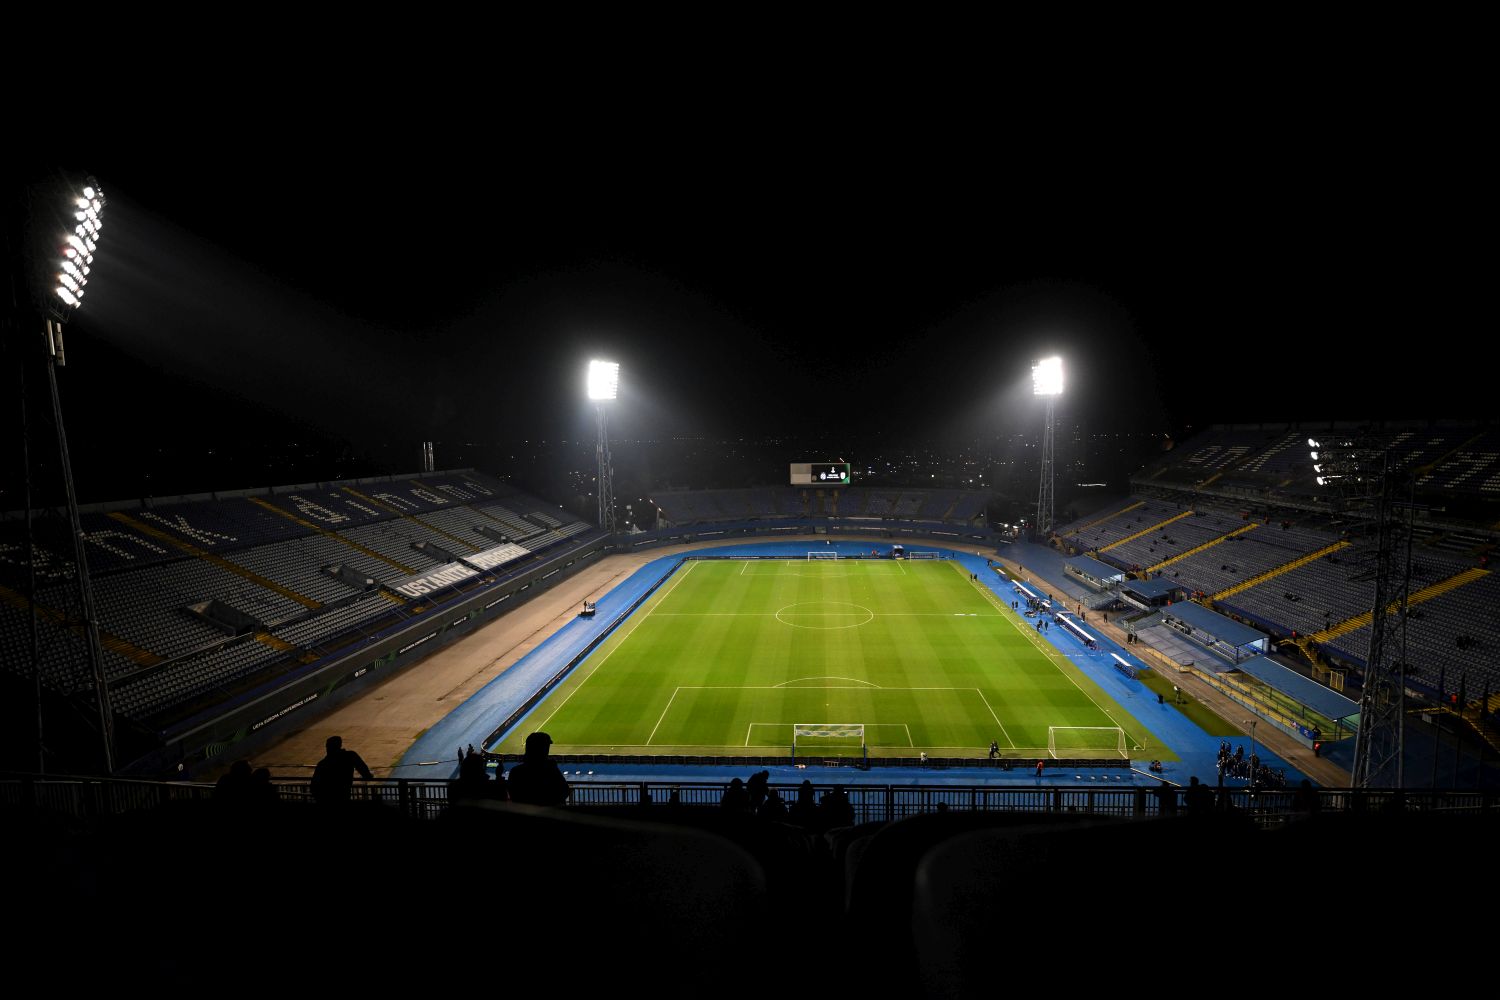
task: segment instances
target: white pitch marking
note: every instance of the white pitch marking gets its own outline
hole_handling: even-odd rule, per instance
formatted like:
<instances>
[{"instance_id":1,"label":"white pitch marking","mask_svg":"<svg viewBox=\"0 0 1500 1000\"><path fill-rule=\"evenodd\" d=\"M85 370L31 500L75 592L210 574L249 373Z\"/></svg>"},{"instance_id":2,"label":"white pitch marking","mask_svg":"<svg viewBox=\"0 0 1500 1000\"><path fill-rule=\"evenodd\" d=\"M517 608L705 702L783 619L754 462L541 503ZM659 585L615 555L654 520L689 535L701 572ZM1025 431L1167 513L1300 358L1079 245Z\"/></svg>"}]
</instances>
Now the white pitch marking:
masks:
<instances>
[{"instance_id":1,"label":"white pitch marking","mask_svg":"<svg viewBox=\"0 0 1500 1000\"><path fill-rule=\"evenodd\" d=\"M675 701L676 694L682 689L679 687L674 689L673 695L670 697L668 702L647 740L645 745L650 746L656 732L670 709L671 704Z\"/></svg>"},{"instance_id":2,"label":"white pitch marking","mask_svg":"<svg viewBox=\"0 0 1500 1000\"><path fill-rule=\"evenodd\" d=\"M676 587L699 563L695 561L689 563L687 569L662 594L659 600L638 619L634 619L629 632L622 632L618 643L598 661L547 717L536 728L542 730L550 720L613 654L617 650L623 645L626 638L661 605Z\"/></svg>"}]
</instances>

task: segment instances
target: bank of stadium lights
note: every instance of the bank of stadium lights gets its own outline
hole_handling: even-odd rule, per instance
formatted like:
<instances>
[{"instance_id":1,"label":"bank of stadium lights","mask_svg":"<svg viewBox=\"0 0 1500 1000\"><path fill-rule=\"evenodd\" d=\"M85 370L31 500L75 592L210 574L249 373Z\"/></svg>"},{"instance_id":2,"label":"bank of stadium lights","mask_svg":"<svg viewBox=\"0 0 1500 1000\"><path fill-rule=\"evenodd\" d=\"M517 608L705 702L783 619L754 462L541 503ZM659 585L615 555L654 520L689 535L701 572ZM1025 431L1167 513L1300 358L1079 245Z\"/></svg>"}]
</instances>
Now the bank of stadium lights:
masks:
<instances>
[{"instance_id":1,"label":"bank of stadium lights","mask_svg":"<svg viewBox=\"0 0 1500 1000\"><path fill-rule=\"evenodd\" d=\"M619 363L595 359L590 361L587 373L587 396L595 403L597 419L597 442L596 449L598 496L598 522L600 527L613 534L615 527L613 477L607 430L606 403L618 399Z\"/></svg>"},{"instance_id":2,"label":"bank of stadium lights","mask_svg":"<svg viewBox=\"0 0 1500 1000\"><path fill-rule=\"evenodd\" d=\"M1032 368L1034 395L1046 399L1045 425L1041 443L1041 476L1035 530L1044 540L1052 527L1054 515L1054 476L1055 405L1064 388L1063 364L1060 357L1054 356L1037 361Z\"/></svg>"},{"instance_id":3,"label":"bank of stadium lights","mask_svg":"<svg viewBox=\"0 0 1500 1000\"><path fill-rule=\"evenodd\" d=\"M1032 371L1035 395L1054 397L1063 394L1064 382L1063 366L1061 358L1056 356L1035 362Z\"/></svg>"},{"instance_id":4,"label":"bank of stadium lights","mask_svg":"<svg viewBox=\"0 0 1500 1000\"><path fill-rule=\"evenodd\" d=\"M589 399L597 401L613 400L617 398L619 377L619 364L600 360L590 360L587 376L587 390Z\"/></svg>"},{"instance_id":5,"label":"bank of stadium lights","mask_svg":"<svg viewBox=\"0 0 1500 1000\"><path fill-rule=\"evenodd\" d=\"M68 311L81 305L99 243L102 227L102 217L105 201L97 182L90 177L88 183L70 197L70 213L74 222L72 232L61 238L53 293Z\"/></svg>"}]
</instances>

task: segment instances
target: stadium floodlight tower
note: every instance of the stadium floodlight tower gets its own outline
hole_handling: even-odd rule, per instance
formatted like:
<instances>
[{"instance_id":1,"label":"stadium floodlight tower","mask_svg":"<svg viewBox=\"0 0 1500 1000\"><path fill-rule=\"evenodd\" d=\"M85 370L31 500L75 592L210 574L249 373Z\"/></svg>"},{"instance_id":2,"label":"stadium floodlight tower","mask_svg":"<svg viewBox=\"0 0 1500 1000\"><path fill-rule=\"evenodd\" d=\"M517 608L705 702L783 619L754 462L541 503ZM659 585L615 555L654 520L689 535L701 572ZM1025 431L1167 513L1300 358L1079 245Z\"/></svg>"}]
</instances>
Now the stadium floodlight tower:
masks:
<instances>
[{"instance_id":1,"label":"stadium floodlight tower","mask_svg":"<svg viewBox=\"0 0 1500 1000\"><path fill-rule=\"evenodd\" d=\"M598 525L613 534L615 530L614 495L612 476L612 463L609 448L606 409L606 404L618 397L619 363L598 360L590 360L587 379L588 398L595 402L597 418L597 442L596 449L597 469Z\"/></svg>"},{"instance_id":2,"label":"stadium floodlight tower","mask_svg":"<svg viewBox=\"0 0 1500 1000\"><path fill-rule=\"evenodd\" d=\"M1369 639L1351 779L1353 787L1403 787L1404 724L1406 705L1406 620L1411 581L1415 475L1394 457L1387 442L1374 435L1344 435L1307 440L1317 485L1333 493L1337 511L1357 520L1359 528L1374 536L1373 565L1362 576L1373 576L1374 590ZM1320 632L1309 638L1320 641Z\"/></svg>"},{"instance_id":3,"label":"stadium floodlight tower","mask_svg":"<svg viewBox=\"0 0 1500 1000\"><path fill-rule=\"evenodd\" d=\"M1034 395L1046 398L1045 422L1041 445L1041 462L1040 483L1036 525L1036 531L1043 539L1052 530L1055 510L1054 495L1054 476L1055 403L1063 391L1064 380L1062 358L1054 356L1035 363L1032 369Z\"/></svg>"},{"instance_id":4,"label":"stadium floodlight tower","mask_svg":"<svg viewBox=\"0 0 1500 1000\"><path fill-rule=\"evenodd\" d=\"M66 366L63 326L82 305L101 237L105 200L99 183L90 176L80 183L64 182L60 190L51 184L32 188L30 214L36 242L28 242L28 264L33 296L44 321L47 372L58 459L73 549L76 608L65 612L69 625L64 631L82 640L85 663L92 679L106 774L114 772L113 719L85 547L58 386L57 369ZM39 767L46 770L41 715L40 650L38 636L35 559L28 559L33 663L38 709L37 730ZM28 550L34 554L32 470L27 443L26 494Z\"/></svg>"}]
</instances>

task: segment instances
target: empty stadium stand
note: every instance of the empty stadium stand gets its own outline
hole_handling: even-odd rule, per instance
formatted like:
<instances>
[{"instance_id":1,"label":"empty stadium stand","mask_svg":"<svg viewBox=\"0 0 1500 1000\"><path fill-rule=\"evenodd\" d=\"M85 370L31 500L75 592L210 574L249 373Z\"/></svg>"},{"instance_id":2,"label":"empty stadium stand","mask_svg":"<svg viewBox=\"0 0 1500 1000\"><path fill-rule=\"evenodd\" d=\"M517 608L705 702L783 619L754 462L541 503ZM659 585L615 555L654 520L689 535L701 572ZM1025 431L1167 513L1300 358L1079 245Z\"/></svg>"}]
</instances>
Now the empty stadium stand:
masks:
<instances>
[{"instance_id":1,"label":"empty stadium stand","mask_svg":"<svg viewBox=\"0 0 1500 1000\"><path fill-rule=\"evenodd\" d=\"M275 687L277 676L416 621L429 606L485 590L526 573L531 561L596 540L601 534L585 521L479 473L465 472L366 481L349 486L299 486L182 501L98 505L82 516L114 710L158 729L252 685ZM12 517L0 522L0 656L7 671L28 677L32 661L25 589L26 563L22 522ZM48 629L66 628L70 553L56 532L38 539L39 618ZM40 660L44 681L64 693L83 689L91 679L81 675L76 644L45 642ZM498 546L477 528L494 527L525 542L497 564L476 570L453 561ZM420 589L421 600L411 600L392 589L405 579L454 568L454 581Z\"/></svg>"}]
</instances>

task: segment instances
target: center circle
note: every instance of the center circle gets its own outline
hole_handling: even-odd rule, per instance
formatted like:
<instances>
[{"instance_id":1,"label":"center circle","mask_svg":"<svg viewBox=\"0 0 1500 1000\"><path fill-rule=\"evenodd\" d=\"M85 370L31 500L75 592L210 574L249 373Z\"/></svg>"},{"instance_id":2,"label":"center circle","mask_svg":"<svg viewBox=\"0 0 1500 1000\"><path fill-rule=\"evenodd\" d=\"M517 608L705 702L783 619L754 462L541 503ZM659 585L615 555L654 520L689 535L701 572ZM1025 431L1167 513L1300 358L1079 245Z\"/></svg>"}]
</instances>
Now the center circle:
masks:
<instances>
[{"instance_id":1,"label":"center circle","mask_svg":"<svg viewBox=\"0 0 1500 1000\"><path fill-rule=\"evenodd\" d=\"M873 620L875 614L869 609L853 603L816 601L792 604L782 608L775 613L776 620L792 627L811 629L845 629L860 626Z\"/></svg>"}]
</instances>

